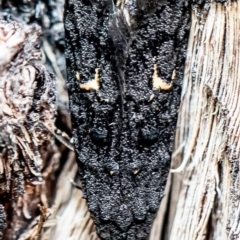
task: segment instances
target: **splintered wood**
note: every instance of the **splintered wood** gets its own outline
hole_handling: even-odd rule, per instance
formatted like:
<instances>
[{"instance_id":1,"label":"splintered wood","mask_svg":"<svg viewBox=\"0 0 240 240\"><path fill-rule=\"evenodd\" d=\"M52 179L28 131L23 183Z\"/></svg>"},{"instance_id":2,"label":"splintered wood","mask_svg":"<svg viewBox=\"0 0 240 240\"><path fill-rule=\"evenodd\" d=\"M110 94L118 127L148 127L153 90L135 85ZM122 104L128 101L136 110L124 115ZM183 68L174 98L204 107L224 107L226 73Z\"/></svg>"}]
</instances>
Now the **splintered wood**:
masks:
<instances>
[{"instance_id":1,"label":"splintered wood","mask_svg":"<svg viewBox=\"0 0 240 240\"><path fill-rule=\"evenodd\" d=\"M73 151L69 156L68 161L64 167L58 180L58 185L57 183L56 190L55 203L52 208L53 213L51 218L45 223L45 227L51 227L45 229L41 236L40 240L48 239L67 240L65 239L88 240L98 240L94 225L87 207L86 200L82 198L81 190L78 189L70 182L75 179L78 173L78 169L76 163L75 157ZM51 225L52 221L56 221ZM78 181L77 184L81 184Z\"/></svg>"},{"instance_id":2,"label":"splintered wood","mask_svg":"<svg viewBox=\"0 0 240 240\"><path fill-rule=\"evenodd\" d=\"M169 239L174 240L217 239L240 239L240 190L240 175L239 171L240 161L240 98L240 1L222 3L211 2L209 12L197 9L192 12L192 24L185 73L181 107L179 114L175 148L178 149L172 167L174 172L171 193L178 201L172 200L169 207L176 208L176 214L169 221L174 221ZM180 176L182 185L178 184ZM182 147L179 152L179 145Z\"/></svg>"}]
</instances>

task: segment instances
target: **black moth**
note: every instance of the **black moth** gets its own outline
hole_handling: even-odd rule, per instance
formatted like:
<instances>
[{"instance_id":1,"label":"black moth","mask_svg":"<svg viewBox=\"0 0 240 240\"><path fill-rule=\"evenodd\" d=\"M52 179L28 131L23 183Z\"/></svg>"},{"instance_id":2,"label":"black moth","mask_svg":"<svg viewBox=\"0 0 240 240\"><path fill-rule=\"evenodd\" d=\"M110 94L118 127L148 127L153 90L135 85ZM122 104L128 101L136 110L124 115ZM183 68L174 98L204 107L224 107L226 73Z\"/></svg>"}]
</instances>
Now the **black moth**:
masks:
<instances>
[{"instance_id":1,"label":"black moth","mask_svg":"<svg viewBox=\"0 0 240 240\"><path fill-rule=\"evenodd\" d=\"M96 225L98 234L101 239L127 240L147 239L149 234L152 222L162 199L169 170L181 90L188 37L190 17L189 1L181 0L66 0L65 9L65 21L67 74L68 76L67 85L69 93L74 142L84 194L88 202L88 206Z\"/></svg>"}]
</instances>

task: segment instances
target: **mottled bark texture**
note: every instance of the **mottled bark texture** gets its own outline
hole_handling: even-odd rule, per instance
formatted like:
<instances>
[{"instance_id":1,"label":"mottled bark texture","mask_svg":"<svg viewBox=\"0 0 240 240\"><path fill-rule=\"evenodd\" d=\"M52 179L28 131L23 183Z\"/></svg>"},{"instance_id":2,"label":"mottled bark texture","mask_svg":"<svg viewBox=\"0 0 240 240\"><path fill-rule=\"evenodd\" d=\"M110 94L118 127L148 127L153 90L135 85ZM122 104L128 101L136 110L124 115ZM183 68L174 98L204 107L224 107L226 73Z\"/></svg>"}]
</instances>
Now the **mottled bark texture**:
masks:
<instances>
[{"instance_id":1,"label":"mottled bark texture","mask_svg":"<svg viewBox=\"0 0 240 240\"><path fill-rule=\"evenodd\" d=\"M21 239L21 235L27 230L27 228L32 221L42 211L41 220L35 229L36 230L32 237L36 237L41 231L41 222L49 213L44 210L51 204L52 194L52 185L54 181L55 172L58 167L60 159L60 152L54 142L53 134L56 128L54 123L56 115L56 78L43 64L40 60L42 59L41 38L42 31L40 26L35 24L34 17L37 12L32 11L36 5L34 1L25 3L18 1L0 1L0 43L0 205L0 231L4 239ZM38 13L38 20L41 20L42 15ZM38 204L45 206L39 209Z\"/></svg>"},{"instance_id":2,"label":"mottled bark texture","mask_svg":"<svg viewBox=\"0 0 240 240\"><path fill-rule=\"evenodd\" d=\"M96 225L98 234L101 239L117 239L122 240L147 239L154 218L162 199L169 170L181 90L190 22L190 3L184 0L178 1L117 1L105 0L99 1L89 0L85 1L70 0L65 3L65 26L67 77L67 84L69 95L74 144L84 196L87 200L89 209Z\"/></svg>"},{"instance_id":3,"label":"mottled bark texture","mask_svg":"<svg viewBox=\"0 0 240 240\"><path fill-rule=\"evenodd\" d=\"M12 210L18 211L18 214L27 219L31 217L32 213L28 211L27 205L37 199L32 199L31 196L24 194L24 190L28 188L35 192L38 188L35 186L41 184L42 178L41 171L43 158L40 153L42 149L49 150L45 143L51 141L52 136L51 131L54 131L55 105L55 77L47 71L44 66L36 63L35 60L40 59L41 55L39 44L40 29L37 25L27 26L11 21L0 21L0 50L1 54L0 61L0 141L1 145L0 160L0 182L1 204L5 205L5 212L7 209L7 205L11 205ZM14 224L14 214L7 216ZM18 229L18 226L13 227Z\"/></svg>"}]
</instances>

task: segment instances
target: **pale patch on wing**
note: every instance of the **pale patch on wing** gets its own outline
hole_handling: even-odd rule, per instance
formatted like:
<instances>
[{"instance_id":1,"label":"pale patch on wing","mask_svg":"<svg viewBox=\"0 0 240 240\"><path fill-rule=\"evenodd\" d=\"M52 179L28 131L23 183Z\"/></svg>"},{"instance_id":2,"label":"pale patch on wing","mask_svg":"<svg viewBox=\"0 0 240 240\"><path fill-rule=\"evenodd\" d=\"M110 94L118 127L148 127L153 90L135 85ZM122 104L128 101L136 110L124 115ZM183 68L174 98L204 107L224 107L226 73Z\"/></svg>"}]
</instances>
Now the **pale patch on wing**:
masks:
<instances>
[{"instance_id":1,"label":"pale patch on wing","mask_svg":"<svg viewBox=\"0 0 240 240\"><path fill-rule=\"evenodd\" d=\"M153 94L152 94L149 99L148 102L150 102L154 99L155 95Z\"/></svg>"},{"instance_id":2,"label":"pale patch on wing","mask_svg":"<svg viewBox=\"0 0 240 240\"><path fill-rule=\"evenodd\" d=\"M154 68L153 81L153 89L164 90L170 90L172 87L172 81L170 84L165 82L159 75L158 77L157 64L154 64Z\"/></svg>"},{"instance_id":3,"label":"pale patch on wing","mask_svg":"<svg viewBox=\"0 0 240 240\"><path fill-rule=\"evenodd\" d=\"M80 89L83 89L88 91L91 90L96 90L96 91L100 89L100 85L99 72L99 68L96 68L95 71L95 78L86 83L82 84L80 84ZM77 79L78 77L80 81L80 74L77 73Z\"/></svg>"},{"instance_id":4,"label":"pale patch on wing","mask_svg":"<svg viewBox=\"0 0 240 240\"><path fill-rule=\"evenodd\" d=\"M172 74L171 78L173 81L176 77L176 70L174 69Z\"/></svg>"},{"instance_id":5,"label":"pale patch on wing","mask_svg":"<svg viewBox=\"0 0 240 240\"><path fill-rule=\"evenodd\" d=\"M80 73L78 72L76 72L76 77L80 82Z\"/></svg>"},{"instance_id":6,"label":"pale patch on wing","mask_svg":"<svg viewBox=\"0 0 240 240\"><path fill-rule=\"evenodd\" d=\"M139 173L140 169L136 169L133 173L135 175L137 175Z\"/></svg>"}]
</instances>

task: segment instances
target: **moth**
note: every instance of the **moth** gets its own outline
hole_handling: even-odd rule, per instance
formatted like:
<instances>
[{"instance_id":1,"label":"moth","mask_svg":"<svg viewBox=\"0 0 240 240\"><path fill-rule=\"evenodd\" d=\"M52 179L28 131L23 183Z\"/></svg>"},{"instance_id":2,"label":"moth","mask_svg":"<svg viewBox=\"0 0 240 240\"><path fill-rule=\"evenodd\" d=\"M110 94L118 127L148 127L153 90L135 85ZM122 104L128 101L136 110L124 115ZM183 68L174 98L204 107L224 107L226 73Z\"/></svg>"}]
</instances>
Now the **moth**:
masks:
<instances>
[{"instance_id":1,"label":"moth","mask_svg":"<svg viewBox=\"0 0 240 240\"><path fill-rule=\"evenodd\" d=\"M170 166L178 111L180 100L190 21L190 1L180 0L66 0L64 18L66 47L67 83L75 149L84 196L87 200L89 209L96 225L98 234L101 239L128 240L147 239L154 218L164 194L164 190Z\"/></svg>"}]
</instances>

